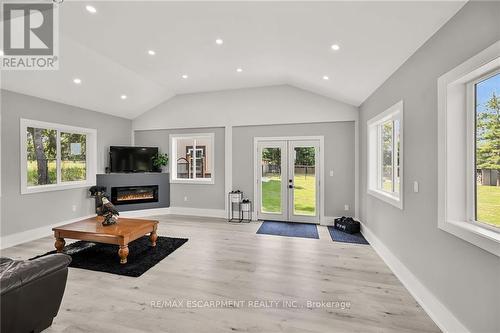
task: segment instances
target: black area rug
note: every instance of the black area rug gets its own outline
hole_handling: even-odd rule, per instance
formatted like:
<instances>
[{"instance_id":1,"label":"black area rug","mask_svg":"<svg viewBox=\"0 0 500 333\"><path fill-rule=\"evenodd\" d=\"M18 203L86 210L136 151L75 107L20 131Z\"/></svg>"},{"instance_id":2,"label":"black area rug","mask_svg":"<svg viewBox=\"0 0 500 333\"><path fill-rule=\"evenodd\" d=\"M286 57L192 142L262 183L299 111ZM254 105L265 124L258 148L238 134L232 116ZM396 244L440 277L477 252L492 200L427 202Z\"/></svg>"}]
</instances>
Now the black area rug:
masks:
<instances>
[{"instance_id":1,"label":"black area rug","mask_svg":"<svg viewBox=\"0 0 500 333\"><path fill-rule=\"evenodd\" d=\"M158 237L156 247L152 247L148 235L129 243L129 253L126 264L120 264L120 259L118 255L119 246L106 244L83 241L78 241L65 247L63 252L71 256L72 260L70 267L80 268L89 270L98 271L127 276L134 277L139 277L148 270L184 244L189 239L162 237ZM52 251L32 259L55 253L57 251Z\"/></svg>"}]
</instances>

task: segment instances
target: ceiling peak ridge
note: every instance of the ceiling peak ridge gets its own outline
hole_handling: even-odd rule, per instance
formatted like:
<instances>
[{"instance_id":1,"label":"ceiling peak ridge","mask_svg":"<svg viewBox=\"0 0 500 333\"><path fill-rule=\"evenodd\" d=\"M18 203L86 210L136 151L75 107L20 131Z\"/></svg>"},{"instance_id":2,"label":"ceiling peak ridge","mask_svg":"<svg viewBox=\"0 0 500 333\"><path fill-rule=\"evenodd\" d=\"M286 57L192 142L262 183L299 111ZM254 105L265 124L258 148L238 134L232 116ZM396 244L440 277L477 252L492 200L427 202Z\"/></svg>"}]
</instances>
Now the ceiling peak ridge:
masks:
<instances>
[{"instance_id":1,"label":"ceiling peak ridge","mask_svg":"<svg viewBox=\"0 0 500 333\"><path fill-rule=\"evenodd\" d=\"M309 94L316 96L316 97L326 99L332 102L337 103L344 104L355 108L359 111L359 105L355 105L329 96L324 94L300 87L292 83L286 82L284 83L265 85L253 86L230 89L223 89L211 91L202 91L186 93L174 94L171 96L166 98L159 103L130 119L134 120L165 103L167 103L177 97L181 98L196 95L205 95L221 93L226 93L242 91L255 90L270 88L286 87L298 90L303 92Z\"/></svg>"}]
</instances>

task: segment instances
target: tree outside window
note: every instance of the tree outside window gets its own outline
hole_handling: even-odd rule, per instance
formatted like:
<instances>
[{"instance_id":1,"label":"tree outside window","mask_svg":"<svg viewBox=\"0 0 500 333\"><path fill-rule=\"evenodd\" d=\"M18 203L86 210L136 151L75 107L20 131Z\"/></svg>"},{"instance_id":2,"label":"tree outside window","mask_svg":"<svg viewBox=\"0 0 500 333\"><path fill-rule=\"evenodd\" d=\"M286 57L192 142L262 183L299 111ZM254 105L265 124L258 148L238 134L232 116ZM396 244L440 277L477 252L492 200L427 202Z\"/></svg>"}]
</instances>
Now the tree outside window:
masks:
<instances>
[{"instance_id":1,"label":"tree outside window","mask_svg":"<svg viewBox=\"0 0 500 333\"><path fill-rule=\"evenodd\" d=\"M480 82L475 85L475 115L476 120L475 137L476 189L476 220L496 227L500 227L500 74L496 74Z\"/></svg>"},{"instance_id":2,"label":"tree outside window","mask_svg":"<svg viewBox=\"0 0 500 333\"><path fill-rule=\"evenodd\" d=\"M56 150L56 130L29 127L27 129L27 160L28 186L44 185L57 183L56 164L57 155Z\"/></svg>"}]
</instances>

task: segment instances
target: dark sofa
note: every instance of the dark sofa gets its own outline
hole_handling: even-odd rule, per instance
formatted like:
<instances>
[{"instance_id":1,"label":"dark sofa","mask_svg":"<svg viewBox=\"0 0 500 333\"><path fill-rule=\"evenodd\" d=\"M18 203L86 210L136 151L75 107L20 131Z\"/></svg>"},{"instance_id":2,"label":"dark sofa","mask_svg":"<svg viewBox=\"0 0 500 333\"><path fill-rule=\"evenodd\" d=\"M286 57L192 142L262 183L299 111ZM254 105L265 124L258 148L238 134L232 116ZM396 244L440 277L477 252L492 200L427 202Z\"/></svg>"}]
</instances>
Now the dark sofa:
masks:
<instances>
[{"instance_id":1,"label":"dark sofa","mask_svg":"<svg viewBox=\"0 0 500 333\"><path fill-rule=\"evenodd\" d=\"M53 318L57 315L61 303L65 288L68 270L68 266L71 261L71 257L64 254L54 254L31 260L13 260L9 258L0 258L0 282L1 332L20 333L40 332L52 325Z\"/></svg>"}]
</instances>

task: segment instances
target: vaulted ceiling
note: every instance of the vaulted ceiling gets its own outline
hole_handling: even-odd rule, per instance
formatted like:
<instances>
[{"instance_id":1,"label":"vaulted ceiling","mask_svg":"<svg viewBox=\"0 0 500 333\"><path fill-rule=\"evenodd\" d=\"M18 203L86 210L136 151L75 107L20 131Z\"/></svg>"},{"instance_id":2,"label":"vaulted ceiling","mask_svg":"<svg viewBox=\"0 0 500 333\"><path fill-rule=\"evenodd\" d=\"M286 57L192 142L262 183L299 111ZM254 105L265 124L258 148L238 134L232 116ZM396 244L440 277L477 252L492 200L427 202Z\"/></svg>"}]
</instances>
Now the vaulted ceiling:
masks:
<instances>
[{"instance_id":1,"label":"vaulted ceiling","mask_svg":"<svg viewBox=\"0 0 500 333\"><path fill-rule=\"evenodd\" d=\"M175 95L180 94L281 84L288 84L358 106L411 55L463 6L464 2L447 1L439 2L204 2L119 1L74 2L66 0L60 7L60 68L56 71L2 71L2 88L119 116L133 118ZM88 12L87 6L95 7L96 13ZM332 44L338 44L339 50L332 50ZM81 84L74 84L74 78L80 78ZM216 39L221 39L223 44L217 44Z\"/></svg>"}]
</instances>

